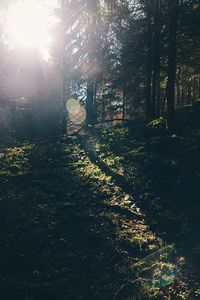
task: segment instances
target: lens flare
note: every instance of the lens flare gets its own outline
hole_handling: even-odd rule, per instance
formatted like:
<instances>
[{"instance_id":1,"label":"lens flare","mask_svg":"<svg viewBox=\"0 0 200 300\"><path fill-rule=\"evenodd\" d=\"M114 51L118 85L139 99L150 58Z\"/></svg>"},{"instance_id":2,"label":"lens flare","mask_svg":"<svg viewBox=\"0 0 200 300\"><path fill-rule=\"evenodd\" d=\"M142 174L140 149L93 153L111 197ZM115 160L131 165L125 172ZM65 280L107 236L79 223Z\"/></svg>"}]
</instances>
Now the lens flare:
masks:
<instances>
[{"instance_id":1,"label":"lens flare","mask_svg":"<svg viewBox=\"0 0 200 300\"><path fill-rule=\"evenodd\" d=\"M86 117L86 113L85 108L77 101L79 100L73 99L69 99L67 102L66 108L67 108L69 118L72 123L76 125L79 125L85 122Z\"/></svg>"}]
</instances>

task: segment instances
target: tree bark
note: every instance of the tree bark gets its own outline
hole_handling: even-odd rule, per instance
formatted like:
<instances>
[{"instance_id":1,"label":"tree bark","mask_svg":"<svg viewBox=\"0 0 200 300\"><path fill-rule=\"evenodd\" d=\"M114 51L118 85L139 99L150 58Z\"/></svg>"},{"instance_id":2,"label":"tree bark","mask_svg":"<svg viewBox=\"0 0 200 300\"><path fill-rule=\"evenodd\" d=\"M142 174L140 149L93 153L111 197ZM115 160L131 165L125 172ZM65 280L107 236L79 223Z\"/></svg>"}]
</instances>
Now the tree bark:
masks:
<instances>
[{"instance_id":1,"label":"tree bark","mask_svg":"<svg viewBox=\"0 0 200 300\"><path fill-rule=\"evenodd\" d=\"M90 80L88 80L87 85L87 91L86 106L86 110L87 116L86 120L89 124L93 122L93 118L94 102L94 89L93 82Z\"/></svg>"},{"instance_id":2,"label":"tree bark","mask_svg":"<svg viewBox=\"0 0 200 300\"><path fill-rule=\"evenodd\" d=\"M174 111L175 109L175 92L176 70L176 45L177 29L178 7L178 0L168 0L169 10L169 43L168 64L168 71L167 92L167 125L169 130L172 131L175 129Z\"/></svg>"},{"instance_id":3,"label":"tree bark","mask_svg":"<svg viewBox=\"0 0 200 300\"><path fill-rule=\"evenodd\" d=\"M123 105L122 110L122 117L124 123L125 117L125 110L126 96L126 80L124 80L123 91L123 103L122 107Z\"/></svg>"},{"instance_id":4,"label":"tree bark","mask_svg":"<svg viewBox=\"0 0 200 300\"><path fill-rule=\"evenodd\" d=\"M160 105L160 0L156 0L155 2L154 13L154 49L153 68L153 72L152 91L152 98L151 117L154 118L159 115Z\"/></svg>"},{"instance_id":5,"label":"tree bark","mask_svg":"<svg viewBox=\"0 0 200 300\"><path fill-rule=\"evenodd\" d=\"M94 88L93 103L93 118L95 122L97 119L97 87L98 83L97 85L97 79L94 83Z\"/></svg>"},{"instance_id":6,"label":"tree bark","mask_svg":"<svg viewBox=\"0 0 200 300\"><path fill-rule=\"evenodd\" d=\"M176 91L177 105L178 110L181 106L181 96L180 83L180 79L179 74L176 81Z\"/></svg>"},{"instance_id":7,"label":"tree bark","mask_svg":"<svg viewBox=\"0 0 200 300\"><path fill-rule=\"evenodd\" d=\"M62 43L61 47L62 63L62 112L61 129L61 133L63 136L66 132L67 124L67 111L66 106L67 100L67 96L66 77L66 68L65 49L65 32L66 28L65 13L65 0L61 0L61 16L62 35L62 39L61 43Z\"/></svg>"},{"instance_id":8,"label":"tree bark","mask_svg":"<svg viewBox=\"0 0 200 300\"><path fill-rule=\"evenodd\" d=\"M147 1L146 15L147 21L147 30L146 35L147 35L146 39L147 45L147 51L146 62L147 60L146 67L146 93L145 110L145 114L147 119L149 119L151 116L151 101L152 81L152 28L151 19L152 15L151 10L151 1Z\"/></svg>"}]
</instances>

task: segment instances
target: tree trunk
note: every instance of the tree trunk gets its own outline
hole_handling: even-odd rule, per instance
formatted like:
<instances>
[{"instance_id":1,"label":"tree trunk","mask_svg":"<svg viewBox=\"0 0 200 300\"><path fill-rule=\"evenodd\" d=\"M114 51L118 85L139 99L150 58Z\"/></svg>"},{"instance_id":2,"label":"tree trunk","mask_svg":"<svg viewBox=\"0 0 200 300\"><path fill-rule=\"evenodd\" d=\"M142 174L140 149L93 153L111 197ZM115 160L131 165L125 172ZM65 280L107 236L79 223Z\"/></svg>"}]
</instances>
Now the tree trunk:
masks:
<instances>
[{"instance_id":1,"label":"tree trunk","mask_svg":"<svg viewBox=\"0 0 200 300\"><path fill-rule=\"evenodd\" d=\"M94 88L93 103L93 118L95 122L97 119L97 79L94 84Z\"/></svg>"},{"instance_id":2,"label":"tree trunk","mask_svg":"<svg viewBox=\"0 0 200 300\"><path fill-rule=\"evenodd\" d=\"M125 117L125 110L126 96L126 82L124 79L123 92L123 98L122 113L122 117L124 123Z\"/></svg>"},{"instance_id":3,"label":"tree trunk","mask_svg":"<svg viewBox=\"0 0 200 300\"><path fill-rule=\"evenodd\" d=\"M152 15L151 10L151 1L148 1L147 10L146 15L147 13L147 33L146 31L147 36L146 40L147 44L147 55L146 60L147 58L146 68L147 66L146 75L146 93L145 110L145 114L147 119L149 119L151 116L151 94L152 88L151 90L152 82L152 28L151 19Z\"/></svg>"},{"instance_id":4,"label":"tree trunk","mask_svg":"<svg viewBox=\"0 0 200 300\"><path fill-rule=\"evenodd\" d=\"M176 88L177 94L176 92L177 97L176 95L177 101L177 108L179 109L181 106L181 97L180 84L180 80L181 79L177 78L176 84Z\"/></svg>"},{"instance_id":5,"label":"tree trunk","mask_svg":"<svg viewBox=\"0 0 200 300\"><path fill-rule=\"evenodd\" d=\"M191 104L192 102L192 91L191 80L189 77L188 86L188 104Z\"/></svg>"},{"instance_id":6,"label":"tree trunk","mask_svg":"<svg viewBox=\"0 0 200 300\"><path fill-rule=\"evenodd\" d=\"M198 77L198 99L200 99L200 74Z\"/></svg>"},{"instance_id":7,"label":"tree trunk","mask_svg":"<svg viewBox=\"0 0 200 300\"><path fill-rule=\"evenodd\" d=\"M61 129L61 133L63 136L66 132L67 124L67 112L66 108L67 98L66 76L66 67L65 48L65 32L66 28L65 13L65 0L61 0L61 10L62 20L61 18L62 25L61 23L62 29L62 43L61 47L62 55L62 112Z\"/></svg>"},{"instance_id":8,"label":"tree trunk","mask_svg":"<svg viewBox=\"0 0 200 300\"><path fill-rule=\"evenodd\" d=\"M167 125L169 130L173 132L175 125L174 115L175 103L175 92L176 70L176 44L177 28L178 6L178 0L168 0L169 10L169 44L168 65L168 71L167 92Z\"/></svg>"},{"instance_id":9,"label":"tree trunk","mask_svg":"<svg viewBox=\"0 0 200 300\"><path fill-rule=\"evenodd\" d=\"M86 107L86 114L87 112L86 120L88 124L89 122L89 124L93 122L93 117L94 101L94 89L93 82L90 80L88 80L87 85L87 90Z\"/></svg>"},{"instance_id":10,"label":"tree trunk","mask_svg":"<svg viewBox=\"0 0 200 300\"><path fill-rule=\"evenodd\" d=\"M156 0L155 2L154 15L154 32L155 30L154 39L154 59L153 64L154 62L153 68L153 72L152 91L152 98L151 117L154 118L159 115L160 97L160 0Z\"/></svg>"},{"instance_id":11,"label":"tree trunk","mask_svg":"<svg viewBox=\"0 0 200 300\"><path fill-rule=\"evenodd\" d=\"M88 27L89 29L87 38L88 40L88 59L89 71L87 77L87 88L86 109L86 122L89 123L93 123L96 117L96 82L97 80L95 70L94 72L97 54L97 17L98 5L98 1L94 0L90 0L85 2L88 7L89 20Z\"/></svg>"}]
</instances>

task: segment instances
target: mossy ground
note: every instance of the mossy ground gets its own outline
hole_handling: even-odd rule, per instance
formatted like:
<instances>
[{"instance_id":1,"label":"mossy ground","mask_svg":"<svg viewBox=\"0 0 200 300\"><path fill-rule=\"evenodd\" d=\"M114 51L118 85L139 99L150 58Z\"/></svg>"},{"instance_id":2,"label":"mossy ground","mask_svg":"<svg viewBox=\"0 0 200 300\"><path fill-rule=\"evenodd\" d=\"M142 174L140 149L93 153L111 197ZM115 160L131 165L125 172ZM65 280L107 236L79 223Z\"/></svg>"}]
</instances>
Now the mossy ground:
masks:
<instances>
[{"instance_id":1,"label":"mossy ground","mask_svg":"<svg viewBox=\"0 0 200 300\"><path fill-rule=\"evenodd\" d=\"M199 190L200 164L199 149L200 134L198 128L191 133L160 136L147 135L142 125L135 124L131 128L127 127L102 130L89 130L75 137L58 139L46 142L28 144L10 148L2 148L0 152L0 237L0 271L1 275L0 290L0 300L62 300L66 299L103 300L119 299L123 300L134 299L200 299L200 288L198 284L200 259L199 215L200 217Z\"/></svg>"}]
</instances>

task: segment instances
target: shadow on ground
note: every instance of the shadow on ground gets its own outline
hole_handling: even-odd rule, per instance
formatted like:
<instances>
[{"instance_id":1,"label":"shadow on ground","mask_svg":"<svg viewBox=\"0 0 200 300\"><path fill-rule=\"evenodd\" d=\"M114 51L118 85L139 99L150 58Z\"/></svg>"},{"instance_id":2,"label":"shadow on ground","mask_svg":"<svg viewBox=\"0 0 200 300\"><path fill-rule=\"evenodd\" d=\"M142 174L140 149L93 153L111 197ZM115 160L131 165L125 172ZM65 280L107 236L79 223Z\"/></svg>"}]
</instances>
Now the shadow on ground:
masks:
<instances>
[{"instance_id":1,"label":"shadow on ground","mask_svg":"<svg viewBox=\"0 0 200 300\"><path fill-rule=\"evenodd\" d=\"M105 197L100 190L95 191L90 180L81 178L78 167L82 162L84 154L78 147L78 142L71 139L52 142L28 145L2 150L1 155L1 171L0 182L1 186L0 203L0 237L0 273L1 277L0 290L0 298L6 300L32 300L93 299L112 299L119 287L130 279L127 253L122 252L116 240L116 236L119 229L106 210L102 201ZM132 281L135 275L131 275Z\"/></svg>"},{"instance_id":2,"label":"shadow on ground","mask_svg":"<svg viewBox=\"0 0 200 300\"><path fill-rule=\"evenodd\" d=\"M60 139L1 150L0 157L0 250L0 273L1 277L0 288L0 300L55 300L78 299L90 300L167 299L192 299L195 289L186 278L192 271L186 269L184 254L188 254L191 239L195 248L198 244L193 225L189 227L195 219L193 214L196 203L195 196L196 191L190 196L193 200L192 212L193 220L185 224L190 215L188 203L185 198L185 205L179 205L180 190L176 191L175 182L182 169L174 171L172 177L171 164L174 169L174 153L172 158L155 149L160 143L156 144L155 139L150 143L142 136L142 132L137 127L137 137L124 129L116 129L114 134L107 131L96 134L95 131L78 138ZM197 262L189 264L192 268L197 266ZM192 189L189 185L188 192ZM166 145L162 148L166 151ZM184 194L188 195L184 189Z\"/></svg>"},{"instance_id":3,"label":"shadow on ground","mask_svg":"<svg viewBox=\"0 0 200 300\"><path fill-rule=\"evenodd\" d=\"M184 275L188 283L188 291L190 287L196 280L194 291L196 288L198 294L198 284L200 260L199 249L200 242L199 237L199 223L200 208L198 199L199 191L199 173L200 167L199 154L199 147L200 143L198 134L191 137L174 135L172 136L146 137L143 128L136 128L136 134L127 130L126 137L120 139L121 134L118 129L116 134L109 134L109 130L99 133L92 130L88 135L87 140L83 137L79 137L81 144L93 163L109 176L111 176L113 180L125 193L130 194L135 203L145 214L145 221L150 227L156 235L169 244L174 243L177 255L182 262ZM191 299L199 295L192 296L193 295L187 291L184 299Z\"/></svg>"}]
</instances>

